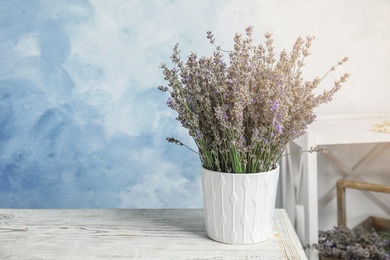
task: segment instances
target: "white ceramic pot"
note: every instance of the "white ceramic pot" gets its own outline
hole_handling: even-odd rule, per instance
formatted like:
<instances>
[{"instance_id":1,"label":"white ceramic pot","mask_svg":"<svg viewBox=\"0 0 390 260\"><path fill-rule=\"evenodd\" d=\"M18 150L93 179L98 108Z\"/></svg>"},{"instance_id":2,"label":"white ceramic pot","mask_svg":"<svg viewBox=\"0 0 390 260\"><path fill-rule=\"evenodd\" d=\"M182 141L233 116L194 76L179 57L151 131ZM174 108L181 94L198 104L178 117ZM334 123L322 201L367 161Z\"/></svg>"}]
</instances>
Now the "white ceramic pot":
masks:
<instances>
[{"instance_id":1,"label":"white ceramic pot","mask_svg":"<svg viewBox=\"0 0 390 260\"><path fill-rule=\"evenodd\" d=\"M231 244L251 244L261 242L267 240L272 234L273 221L279 173L279 165L275 169L268 172L247 174L235 174L218 172L212 171L202 168L202 182L206 228L207 234L210 238L219 242Z\"/></svg>"}]
</instances>

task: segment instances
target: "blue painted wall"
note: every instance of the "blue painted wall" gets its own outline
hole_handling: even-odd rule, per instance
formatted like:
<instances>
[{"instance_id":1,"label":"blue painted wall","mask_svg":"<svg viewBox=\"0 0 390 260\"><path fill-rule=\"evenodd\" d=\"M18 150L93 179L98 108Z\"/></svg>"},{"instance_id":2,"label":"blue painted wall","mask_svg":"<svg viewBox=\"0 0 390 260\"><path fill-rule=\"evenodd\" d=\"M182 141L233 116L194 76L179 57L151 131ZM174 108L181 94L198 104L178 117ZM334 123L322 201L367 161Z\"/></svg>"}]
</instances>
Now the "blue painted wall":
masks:
<instances>
[{"instance_id":1,"label":"blue painted wall","mask_svg":"<svg viewBox=\"0 0 390 260\"><path fill-rule=\"evenodd\" d=\"M197 156L165 143L165 137L173 134L186 136L174 119L175 115L165 106L165 96L157 90L157 86L164 83L159 64L168 59L173 46L181 37L170 27L171 22L164 23L178 7L169 1L162 1L158 4L134 1L33 1L22 0L18 1L0 1L0 207L56 208L63 207L201 207Z\"/></svg>"}]
</instances>

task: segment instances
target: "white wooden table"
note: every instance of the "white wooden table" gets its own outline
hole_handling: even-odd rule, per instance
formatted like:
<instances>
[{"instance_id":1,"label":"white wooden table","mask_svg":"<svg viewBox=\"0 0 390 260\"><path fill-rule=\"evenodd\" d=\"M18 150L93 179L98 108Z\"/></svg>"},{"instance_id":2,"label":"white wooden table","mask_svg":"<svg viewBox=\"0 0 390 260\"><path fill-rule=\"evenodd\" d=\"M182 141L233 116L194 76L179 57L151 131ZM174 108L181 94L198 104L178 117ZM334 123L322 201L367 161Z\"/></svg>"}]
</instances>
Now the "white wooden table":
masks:
<instances>
[{"instance_id":1,"label":"white wooden table","mask_svg":"<svg viewBox=\"0 0 390 260\"><path fill-rule=\"evenodd\" d=\"M309 128L306 134L288 145L286 151L288 153L296 151L293 145L298 145L301 149L306 150L317 145L326 145L367 144L376 144L374 149L367 152L351 170L341 161L330 153L324 155L335 167L342 178L354 177L356 180L356 171L360 168L368 165L381 153L388 148L390 141L390 134L386 133L375 132L370 130L373 125L386 119L390 119L390 115L378 115L376 116L364 116L354 117L350 116L328 117L318 118ZM299 237L304 245L312 244L318 242L318 183L317 176L318 172L317 165L317 153L304 153L300 156L285 156L282 160L281 165L282 187L282 205L287 211L290 218L294 224Z\"/></svg>"},{"instance_id":2,"label":"white wooden table","mask_svg":"<svg viewBox=\"0 0 390 260\"><path fill-rule=\"evenodd\" d=\"M273 236L265 242L252 245L229 245L216 242L211 240L206 236L204 223L203 210L199 209L0 209L0 259L155 259L241 259L245 260L260 259L307 259L296 234L285 211L279 208L275 212Z\"/></svg>"}]
</instances>

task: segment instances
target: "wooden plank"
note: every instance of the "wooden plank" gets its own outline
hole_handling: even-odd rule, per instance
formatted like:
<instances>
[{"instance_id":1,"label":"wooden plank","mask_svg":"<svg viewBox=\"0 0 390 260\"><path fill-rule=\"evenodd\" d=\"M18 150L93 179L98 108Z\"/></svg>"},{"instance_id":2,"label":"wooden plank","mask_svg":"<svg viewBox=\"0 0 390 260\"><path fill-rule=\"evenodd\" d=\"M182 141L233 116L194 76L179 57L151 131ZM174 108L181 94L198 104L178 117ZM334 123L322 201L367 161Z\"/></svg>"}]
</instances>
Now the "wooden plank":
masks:
<instances>
[{"instance_id":1,"label":"wooden plank","mask_svg":"<svg viewBox=\"0 0 390 260\"><path fill-rule=\"evenodd\" d=\"M274 235L267 242L251 245L228 245L209 240L206 235L204 223L203 210L195 209L69 209L0 209L0 259L155 259L305 259L302 247L284 210L276 210L275 215Z\"/></svg>"}]
</instances>

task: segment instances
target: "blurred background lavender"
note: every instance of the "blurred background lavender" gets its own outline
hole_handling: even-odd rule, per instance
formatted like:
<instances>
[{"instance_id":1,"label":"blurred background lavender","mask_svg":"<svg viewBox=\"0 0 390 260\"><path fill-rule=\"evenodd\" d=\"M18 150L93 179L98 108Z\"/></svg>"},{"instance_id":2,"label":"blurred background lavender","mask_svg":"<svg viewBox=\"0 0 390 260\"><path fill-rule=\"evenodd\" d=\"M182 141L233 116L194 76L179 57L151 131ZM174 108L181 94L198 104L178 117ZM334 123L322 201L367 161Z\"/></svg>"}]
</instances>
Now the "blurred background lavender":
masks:
<instances>
[{"instance_id":1,"label":"blurred background lavender","mask_svg":"<svg viewBox=\"0 0 390 260\"><path fill-rule=\"evenodd\" d=\"M213 49L206 38L206 31L213 31L218 43L228 49L232 46L234 32L243 32L249 24L255 27L255 40L262 41L264 32L273 32L277 48L290 48L299 35L312 35L316 36L306 74L309 78L320 75L344 56L350 56L350 63L342 69L352 75L348 85L336 97L333 103L320 109L318 114L333 114L382 113L390 111L388 77L390 54L390 2L385 0L272 1L240 0L155 0L151 1L59 0L0 0L0 207L32 208L119 207L137 208L184 207L202 207L198 157L187 150L167 143L164 137L173 136L192 145L186 133L174 119L176 115L166 107L164 95L157 90L157 86L165 83L159 66L162 61L168 63L174 44L179 43L185 57L191 51L197 51L201 55L209 55Z\"/></svg>"}]
</instances>

